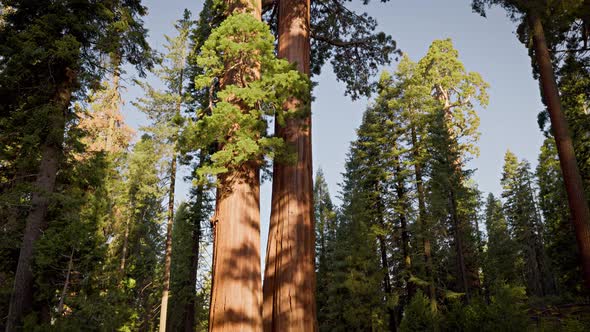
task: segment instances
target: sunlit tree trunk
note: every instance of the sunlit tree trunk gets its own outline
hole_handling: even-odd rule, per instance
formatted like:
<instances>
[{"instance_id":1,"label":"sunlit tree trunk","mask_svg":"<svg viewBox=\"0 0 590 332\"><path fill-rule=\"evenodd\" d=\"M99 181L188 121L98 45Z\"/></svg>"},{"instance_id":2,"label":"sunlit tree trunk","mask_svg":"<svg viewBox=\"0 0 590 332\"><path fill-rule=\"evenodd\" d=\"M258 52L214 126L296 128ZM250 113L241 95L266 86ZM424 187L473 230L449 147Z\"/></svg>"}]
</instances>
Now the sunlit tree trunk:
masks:
<instances>
[{"instance_id":1,"label":"sunlit tree trunk","mask_svg":"<svg viewBox=\"0 0 590 332\"><path fill-rule=\"evenodd\" d=\"M67 271L65 280L60 299L57 310L57 313L58 317L62 315L64 307L65 301L66 296L68 291L70 281L70 277L73 266L73 258L74 250L72 249L69 259Z\"/></svg>"},{"instance_id":2,"label":"sunlit tree trunk","mask_svg":"<svg viewBox=\"0 0 590 332\"><path fill-rule=\"evenodd\" d=\"M6 326L6 332L17 331L23 317L31 311L33 299L33 265L34 247L42 232L47 227L46 216L51 198L55 188L60 159L63 153L62 148L65 130L66 116L69 107L76 73L66 68L64 80L57 90L53 106L54 110L49 116L49 133L40 148L41 152L41 159L37 176L31 198L31 206L26 220L26 224L15 277L13 291L10 298L9 311Z\"/></svg>"},{"instance_id":3,"label":"sunlit tree trunk","mask_svg":"<svg viewBox=\"0 0 590 332\"><path fill-rule=\"evenodd\" d=\"M259 164L255 162L247 162L238 169L222 175L218 177L218 183L215 214L213 218L214 238L212 289L209 319L209 330L217 332L222 331L262 331L262 297L260 251L260 215ZM229 13L248 12L261 19L261 0L230 0L228 4ZM237 83L231 72L227 72L222 85Z\"/></svg>"},{"instance_id":4,"label":"sunlit tree trunk","mask_svg":"<svg viewBox=\"0 0 590 332\"><path fill-rule=\"evenodd\" d=\"M166 332L167 320L167 313L169 296L171 263L172 251L172 234L174 218L174 210L175 190L177 166L177 154L176 141L178 134L177 132L173 138L172 155L170 167L170 176L168 204L166 241L165 252L164 273L163 288L161 302L159 332ZM176 104L176 114L180 115L182 103L183 81L184 72L181 68L178 90L178 100Z\"/></svg>"},{"instance_id":5,"label":"sunlit tree trunk","mask_svg":"<svg viewBox=\"0 0 590 332\"><path fill-rule=\"evenodd\" d=\"M590 212L584 191L581 177L575 156L571 137L569 131L567 121L562 110L560 97L541 20L539 16L532 14L528 18L533 37L534 56L539 69L540 81L544 99L550 116L552 132L555 139L566 190L577 242L586 288L590 290Z\"/></svg>"},{"instance_id":6,"label":"sunlit tree trunk","mask_svg":"<svg viewBox=\"0 0 590 332\"><path fill-rule=\"evenodd\" d=\"M314 252L315 234L314 229L313 202L311 134L311 114L296 116L288 118L284 126L276 124L276 133L293 147L297 155L295 164L274 163L271 217L267 250L263 292L264 296L264 330L285 332L292 331L317 331L315 290ZM278 56L296 64L298 71L309 75L310 71L310 0L280 0L278 11ZM285 106L293 111L300 103L292 98Z\"/></svg>"}]
</instances>

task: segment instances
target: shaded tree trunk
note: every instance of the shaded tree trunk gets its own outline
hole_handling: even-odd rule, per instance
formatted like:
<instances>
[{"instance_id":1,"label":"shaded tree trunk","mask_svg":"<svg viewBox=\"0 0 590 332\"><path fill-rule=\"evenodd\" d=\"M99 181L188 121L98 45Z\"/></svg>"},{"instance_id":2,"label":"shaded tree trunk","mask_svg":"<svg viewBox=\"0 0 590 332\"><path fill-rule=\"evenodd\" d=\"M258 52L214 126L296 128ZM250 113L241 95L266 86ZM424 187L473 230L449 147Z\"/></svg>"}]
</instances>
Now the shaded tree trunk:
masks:
<instances>
[{"instance_id":1,"label":"shaded tree trunk","mask_svg":"<svg viewBox=\"0 0 590 332\"><path fill-rule=\"evenodd\" d=\"M419 144L415 128L411 128L412 150L413 157L415 161L414 166L415 177L418 197L418 221L420 228L422 239L422 243L424 251L424 259L426 267L426 275L429 283L428 290L430 301L431 309L433 312L437 310L436 299L436 291L434 281L434 269L432 259L430 237L428 233L429 229L427 222L426 206L425 201L425 194L422 173L422 164L420 161L419 149L418 144Z\"/></svg>"},{"instance_id":2,"label":"shaded tree trunk","mask_svg":"<svg viewBox=\"0 0 590 332\"><path fill-rule=\"evenodd\" d=\"M580 261L586 288L590 291L590 213L583 186L581 177L574 152L572 140L569 131L567 121L562 110L561 102L542 23L540 17L533 13L528 18L533 37L533 44L535 59L538 65L542 92L550 116L552 131L556 144L565 185L579 252Z\"/></svg>"},{"instance_id":3,"label":"shaded tree trunk","mask_svg":"<svg viewBox=\"0 0 590 332\"><path fill-rule=\"evenodd\" d=\"M166 332L167 322L167 314L169 294L170 284L171 257L172 255L172 234L174 218L174 207L175 187L177 167L176 144L178 133L176 133L173 138L172 158L170 166L170 177L167 222L167 227L165 251L164 273L162 297L161 300L160 319L159 332ZM178 90L179 98L176 107L176 115L180 115L182 103L181 101L183 89L182 85L183 81L184 72L181 68Z\"/></svg>"},{"instance_id":4,"label":"shaded tree trunk","mask_svg":"<svg viewBox=\"0 0 590 332\"><path fill-rule=\"evenodd\" d=\"M41 159L39 167L39 173L35 182L31 198L31 207L28 214L14 282L13 291L10 298L9 311L6 327L7 332L17 331L23 317L32 310L34 284L33 271L34 246L43 231L47 226L46 217L51 196L54 192L60 159L63 153L62 148L65 131L66 116L69 106L75 80L75 73L66 67L64 80L57 89L54 101L55 110L48 118L49 133L41 146Z\"/></svg>"},{"instance_id":5,"label":"shaded tree trunk","mask_svg":"<svg viewBox=\"0 0 590 332\"><path fill-rule=\"evenodd\" d=\"M294 331L317 332L314 259L315 232L313 210L312 160L311 129L311 114L303 116L298 115L288 118L284 126L276 125L276 133L294 148L297 158L295 164L275 163L274 168L270 227L269 231L263 292L264 296L263 314L264 318L264 330L285 332ZM299 71L308 75L310 71L310 0L280 0L278 7L278 56L296 64ZM300 103L293 98L285 107L294 111Z\"/></svg>"},{"instance_id":6,"label":"shaded tree trunk","mask_svg":"<svg viewBox=\"0 0 590 332\"><path fill-rule=\"evenodd\" d=\"M451 214L451 218L453 231L453 235L455 242L456 259L457 269L457 274L460 289L465 293L467 299L469 299L469 289L467 279L467 272L464 253L463 232L463 227L458 215L457 204L454 188L449 188L449 205Z\"/></svg>"},{"instance_id":7,"label":"shaded tree trunk","mask_svg":"<svg viewBox=\"0 0 590 332\"><path fill-rule=\"evenodd\" d=\"M399 206L401 209L399 213L400 229L401 230L402 250L405 277L408 289L407 290L407 299L409 304L409 299L413 296L414 290L413 285L410 285L409 278L411 274L411 259L409 245L409 233L407 227L407 218L406 214L408 210L406 191L404 185L404 180L401 175L402 171L399 156L394 156L394 165L397 179L396 180L395 189Z\"/></svg>"},{"instance_id":8,"label":"shaded tree trunk","mask_svg":"<svg viewBox=\"0 0 590 332\"><path fill-rule=\"evenodd\" d=\"M172 246L172 233L174 217L174 204L177 158L176 159L175 147L174 149L170 169L170 174L169 195L167 217L167 226L165 250L164 275L163 282L163 288L161 302L159 332L165 332L166 330L167 313L169 294Z\"/></svg>"},{"instance_id":9,"label":"shaded tree trunk","mask_svg":"<svg viewBox=\"0 0 590 332\"><path fill-rule=\"evenodd\" d=\"M197 299L197 296L195 291L196 287L199 258L200 243L202 232L201 227L201 223L204 216L205 195L203 186L198 186L195 195L195 205L199 213L196 217L193 214L192 247L191 267L188 281L192 291L183 314L183 324L185 332L194 332L196 323L195 319ZM200 151L199 154L199 165L201 165L205 162L204 152Z\"/></svg>"},{"instance_id":10,"label":"shaded tree trunk","mask_svg":"<svg viewBox=\"0 0 590 332\"><path fill-rule=\"evenodd\" d=\"M193 226L192 243L192 248L191 267L189 277L189 283L191 286L192 293L187 303L183 316L183 324L185 332L195 332L195 318L197 298L195 290L196 286L199 257L200 242L201 234L200 219L198 219ZM202 206L202 190L199 189L200 193L197 193L197 199L196 203L198 207Z\"/></svg>"},{"instance_id":11,"label":"shaded tree trunk","mask_svg":"<svg viewBox=\"0 0 590 332\"><path fill-rule=\"evenodd\" d=\"M393 288L391 284L391 280L389 272L389 264L387 258L387 253L385 239L381 234L378 238L382 267L385 272L383 281L383 285L385 293L389 296L393 296ZM388 306L387 310L389 318L388 325L389 331L393 332L397 331L397 313L395 308Z\"/></svg>"}]
</instances>

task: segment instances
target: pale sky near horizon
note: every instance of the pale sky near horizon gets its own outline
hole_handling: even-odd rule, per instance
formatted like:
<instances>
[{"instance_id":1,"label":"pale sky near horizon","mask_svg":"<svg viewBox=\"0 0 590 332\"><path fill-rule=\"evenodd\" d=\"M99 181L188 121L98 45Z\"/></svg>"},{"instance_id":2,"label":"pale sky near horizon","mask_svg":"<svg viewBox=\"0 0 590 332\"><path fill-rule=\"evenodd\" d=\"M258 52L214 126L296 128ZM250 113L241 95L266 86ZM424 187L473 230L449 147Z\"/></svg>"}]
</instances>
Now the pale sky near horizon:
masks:
<instances>
[{"instance_id":1,"label":"pale sky near horizon","mask_svg":"<svg viewBox=\"0 0 590 332\"><path fill-rule=\"evenodd\" d=\"M535 167L543 137L537 125L537 113L543 109L537 82L532 78L530 62L526 48L518 41L514 33L516 25L509 20L501 9L490 9L487 19L471 12L470 0L398 0L385 3L375 0L365 7L359 0L350 4L355 10L368 13L379 21L378 29L392 35L400 49L416 61L424 56L431 42L436 39L451 38L467 70L479 72L490 85L490 103L487 109L479 112L481 123L480 156L471 161L469 167L476 169L474 178L485 195L489 192L500 194L500 180L504 154L508 148L519 157L526 159ZM369 100L363 99L354 102L344 95L344 86L336 80L328 63L320 76L314 79L320 83L314 91L315 100L312 106L312 130L314 171L321 167L326 177L332 197L338 202L337 198L346 156L350 142L356 138L356 131ZM144 18L152 48L163 50L164 34L174 35L174 22L181 17L183 10L188 7L196 18L201 10L203 0L143 0L149 11L148 16ZM127 80L127 90L124 94L124 113L129 124L135 128L146 123L141 114L129 104L142 93ZM261 187L262 256L265 252L270 210L271 185L267 182ZM177 201L181 201L186 197L190 184L178 180ZM383 69L395 71L395 62Z\"/></svg>"}]
</instances>

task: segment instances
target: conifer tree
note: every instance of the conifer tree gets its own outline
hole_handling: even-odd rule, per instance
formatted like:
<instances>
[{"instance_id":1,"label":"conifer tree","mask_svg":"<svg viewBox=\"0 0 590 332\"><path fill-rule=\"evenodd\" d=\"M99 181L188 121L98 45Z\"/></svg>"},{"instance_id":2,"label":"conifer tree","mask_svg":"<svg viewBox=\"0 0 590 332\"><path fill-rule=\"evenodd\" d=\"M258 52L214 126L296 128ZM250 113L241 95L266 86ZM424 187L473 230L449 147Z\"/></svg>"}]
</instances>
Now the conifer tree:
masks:
<instances>
[{"instance_id":1,"label":"conifer tree","mask_svg":"<svg viewBox=\"0 0 590 332\"><path fill-rule=\"evenodd\" d=\"M333 256L335 236L337 224L335 207L333 205L323 171L320 168L316 173L314 184L314 211L316 223L316 249L316 259L315 264L317 285L316 286L317 309L318 321L323 321L325 317L325 311L328 299L328 289L330 282L330 275L333 264Z\"/></svg>"},{"instance_id":2,"label":"conifer tree","mask_svg":"<svg viewBox=\"0 0 590 332\"><path fill-rule=\"evenodd\" d=\"M472 288L478 288L479 280L474 263L475 250L472 245L473 225L468 219L471 212L467 204L472 193L465 185L465 180L468 173L464 169L464 164L471 155L477 155L478 150L475 144L479 136L478 130L479 120L475 108L476 103L483 107L488 104L487 84L477 72L467 72L458 58L458 52L454 49L451 40L433 41L426 56L419 61L416 69L420 79L420 84L429 88L431 96L439 103L429 115L431 123L429 141L433 163L430 168L431 199L435 207L431 209L443 220L449 219L449 231L453 234L456 283L457 289L469 296Z\"/></svg>"},{"instance_id":3,"label":"conifer tree","mask_svg":"<svg viewBox=\"0 0 590 332\"><path fill-rule=\"evenodd\" d=\"M484 279L487 292L504 284L518 285L520 282L519 273L516 266L517 258L516 242L511 238L501 201L497 199L490 193L486 201L485 218L485 222L487 233L487 248L484 261Z\"/></svg>"},{"instance_id":4,"label":"conifer tree","mask_svg":"<svg viewBox=\"0 0 590 332\"><path fill-rule=\"evenodd\" d=\"M519 162L514 154L508 151L505 156L505 161L501 183L503 188L502 196L505 200L504 207L504 212L511 231L519 246L519 250L524 258L523 267L528 294L542 296L551 293L550 277L547 262L545 257L542 237L543 231L539 213L537 209L535 195L532 187L530 167L526 161Z\"/></svg>"}]
</instances>

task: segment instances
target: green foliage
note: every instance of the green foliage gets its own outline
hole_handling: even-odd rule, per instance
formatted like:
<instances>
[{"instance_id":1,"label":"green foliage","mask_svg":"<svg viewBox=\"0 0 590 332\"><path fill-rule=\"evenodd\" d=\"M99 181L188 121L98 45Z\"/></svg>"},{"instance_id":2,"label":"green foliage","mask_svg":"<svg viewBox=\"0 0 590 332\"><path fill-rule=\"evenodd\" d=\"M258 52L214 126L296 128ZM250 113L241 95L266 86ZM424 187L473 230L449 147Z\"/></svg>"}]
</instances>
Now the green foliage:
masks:
<instances>
[{"instance_id":1,"label":"green foliage","mask_svg":"<svg viewBox=\"0 0 590 332\"><path fill-rule=\"evenodd\" d=\"M221 23L219 27L213 30L197 57L197 63L205 71L195 79L195 89L214 88L218 83L220 90L215 92L215 100L210 100L209 108L200 109L197 115L199 121L191 123L187 135L188 146L194 150L208 148L215 143L219 149L211 155L211 165L202 167L199 171L201 175L216 175L236 169L248 162L263 164L265 155L271 158L286 158L287 153L284 142L280 138L267 135L267 119L275 115L278 123L284 123L287 117L302 116L309 112L309 80L296 70L285 60L278 60L274 54L274 39L270 33L268 26L248 14L234 14ZM300 102L297 112L286 112L282 106L292 97L296 97Z\"/></svg>"},{"instance_id":2,"label":"green foliage","mask_svg":"<svg viewBox=\"0 0 590 332\"><path fill-rule=\"evenodd\" d=\"M487 245L483 267L484 267L485 282L487 288L495 288L504 284L515 285L520 284L519 272L517 268L518 257L517 256L517 242L512 239L510 235L507 222L504 216L503 209L501 201L497 199L490 193L486 202L485 217L485 222L487 233Z\"/></svg>"},{"instance_id":3,"label":"green foliage","mask_svg":"<svg viewBox=\"0 0 590 332\"><path fill-rule=\"evenodd\" d=\"M435 331L439 330L440 318L438 312L433 312L430 305L430 300L419 289L405 309L403 318L400 325L400 331L404 332L419 331Z\"/></svg>"},{"instance_id":4,"label":"green foliage","mask_svg":"<svg viewBox=\"0 0 590 332\"><path fill-rule=\"evenodd\" d=\"M444 330L449 331L463 331L467 332L474 331L514 331L514 332L527 330L530 321L526 315L524 304L525 297L524 293L524 289L511 287L504 285L494 289L489 305L479 298L475 299L469 304L465 305L457 301L451 303L445 317Z\"/></svg>"},{"instance_id":5,"label":"green foliage","mask_svg":"<svg viewBox=\"0 0 590 332\"><path fill-rule=\"evenodd\" d=\"M389 64L393 58L397 58L400 53L395 42L390 35L383 32L375 32L377 25L377 21L365 13L359 14L347 6L345 0L320 0L311 2L310 17L310 24L312 33L311 48L311 70L313 75L319 75L325 63L329 60L337 79L346 84L345 94L351 96L354 101L363 96L369 96L376 91L377 83L371 79L376 76L380 67Z\"/></svg>"},{"instance_id":6,"label":"green foliage","mask_svg":"<svg viewBox=\"0 0 590 332\"><path fill-rule=\"evenodd\" d=\"M505 200L504 207L504 212L513 237L518 244L519 256L524 258L522 269L528 294L540 296L552 293L554 287L548 261L545 254L543 242L543 226L537 206L536 194L532 181L533 175L530 170L530 165L525 161L519 162L514 154L508 151L505 156L505 162L501 182L503 189L502 196Z\"/></svg>"},{"instance_id":7,"label":"green foliage","mask_svg":"<svg viewBox=\"0 0 590 332\"><path fill-rule=\"evenodd\" d=\"M568 204L554 139L546 138L541 148L536 174L539 188L539 204L544 219L545 231L544 235L547 254L550 259L555 270L556 281L558 289L563 295L567 293L578 295L583 291L581 270L579 266L578 251L574 240L575 236L572 224L570 220Z\"/></svg>"}]
</instances>

